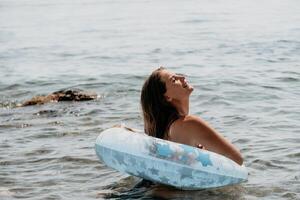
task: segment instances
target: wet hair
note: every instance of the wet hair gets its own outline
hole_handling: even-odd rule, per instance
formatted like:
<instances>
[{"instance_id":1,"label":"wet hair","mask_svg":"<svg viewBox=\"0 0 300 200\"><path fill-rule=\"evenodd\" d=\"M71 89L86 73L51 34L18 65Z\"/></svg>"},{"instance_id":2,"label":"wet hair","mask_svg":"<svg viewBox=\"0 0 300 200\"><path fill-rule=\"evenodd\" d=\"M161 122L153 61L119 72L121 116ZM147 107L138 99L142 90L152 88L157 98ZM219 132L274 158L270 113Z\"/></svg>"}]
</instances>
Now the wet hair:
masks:
<instances>
[{"instance_id":1,"label":"wet hair","mask_svg":"<svg viewBox=\"0 0 300 200\"><path fill-rule=\"evenodd\" d=\"M142 88L141 95L141 105L143 114L144 124L144 129L145 133L151 136L163 139L166 132L167 133L171 124L180 117L180 116L177 110L171 103L167 101L164 95L166 92L166 87L165 83L161 79L160 72L166 68L161 67L152 72L152 73L146 80Z\"/></svg>"}]
</instances>

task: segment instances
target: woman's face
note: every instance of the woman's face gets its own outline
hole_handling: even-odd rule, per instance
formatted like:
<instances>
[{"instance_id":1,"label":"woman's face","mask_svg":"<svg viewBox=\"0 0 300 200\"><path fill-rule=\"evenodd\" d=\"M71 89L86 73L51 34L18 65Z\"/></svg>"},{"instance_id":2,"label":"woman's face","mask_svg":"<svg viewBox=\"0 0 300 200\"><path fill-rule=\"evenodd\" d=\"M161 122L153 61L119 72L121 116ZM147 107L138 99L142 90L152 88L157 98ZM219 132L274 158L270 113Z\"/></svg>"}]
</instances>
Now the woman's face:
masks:
<instances>
[{"instance_id":1,"label":"woman's face","mask_svg":"<svg viewBox=\"0 0 300 200\"><path fill-rule=\"evenodd\" d=\"M190 85L188 83L183 75L175 74L169 71L164 69L165 70L160 71L160 76L161 80L165 83L167 92L164 94L167 100L170 101L177 100L181 100L189 97L192 91L193 91L193 87Z\"/></svg>"}]
</instances>

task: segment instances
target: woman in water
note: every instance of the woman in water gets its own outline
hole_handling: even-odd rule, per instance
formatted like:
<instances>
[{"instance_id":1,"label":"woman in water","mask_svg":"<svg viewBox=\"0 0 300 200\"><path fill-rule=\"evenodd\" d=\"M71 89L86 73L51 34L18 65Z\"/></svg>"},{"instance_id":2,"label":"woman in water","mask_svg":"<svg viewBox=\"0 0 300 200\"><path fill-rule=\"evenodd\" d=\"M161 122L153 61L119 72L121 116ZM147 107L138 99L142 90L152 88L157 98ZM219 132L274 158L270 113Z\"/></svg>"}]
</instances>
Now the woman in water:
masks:
<instances>
[{"instance_id":1,"label":"woman in water","mask_svg":"<svg viewBox=\"0 0 300 200\"><path fill-rule=\"evenodd\" d=\"M189 85L184 76L172 73L164 68L160 67L152 73L144 83L141 94L141 104L143 112L144 126L145 131L148 135L159 138L200 148L204 148L207 150L223 155L229 158L242 166L243 161L242 157L238 149L215 130L206 123L205 121L198 117L193 115L189 115L189 97L193 90L193 86Z\"/></svg>"}]
</instances>

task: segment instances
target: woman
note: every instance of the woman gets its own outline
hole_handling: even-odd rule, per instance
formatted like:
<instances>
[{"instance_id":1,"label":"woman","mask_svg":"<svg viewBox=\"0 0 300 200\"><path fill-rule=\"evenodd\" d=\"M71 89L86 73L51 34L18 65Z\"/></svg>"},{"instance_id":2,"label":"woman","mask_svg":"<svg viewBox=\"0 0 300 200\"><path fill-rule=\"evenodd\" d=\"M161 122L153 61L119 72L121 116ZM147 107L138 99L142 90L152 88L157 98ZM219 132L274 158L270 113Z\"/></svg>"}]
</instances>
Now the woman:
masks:
<instances>
[{"instance_id":1,"label":"woman","mask_svg":"<svg viewBox=\"0 0 300 200\"><path fill-rule=\"evenodd\" d=\"M141 104L143 112L144 124L144 128L146 133L151 136L168 140L179 143L185 144L196 147L205 149L226 156L242 166L243 161L242 157L238 149L211 127L203 120L197 116L189 115L189 97L193 90L193 86L189 85L184 76L172 73L164 68L160 67L152 73L144 83L141 94Z\"/></svg>"}]
</instances>

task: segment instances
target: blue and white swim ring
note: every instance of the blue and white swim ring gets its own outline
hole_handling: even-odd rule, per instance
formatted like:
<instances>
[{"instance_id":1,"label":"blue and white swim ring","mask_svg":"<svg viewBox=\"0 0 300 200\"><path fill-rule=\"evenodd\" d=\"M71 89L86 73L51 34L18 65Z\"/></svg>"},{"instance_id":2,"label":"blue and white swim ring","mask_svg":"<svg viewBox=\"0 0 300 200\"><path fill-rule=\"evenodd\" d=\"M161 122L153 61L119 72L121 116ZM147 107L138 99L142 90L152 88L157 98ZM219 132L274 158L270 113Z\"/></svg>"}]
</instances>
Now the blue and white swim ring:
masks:
<instances>
[{"instance_id":1,"label":"blue and white swim ring","mask_svg":"<svg viewBox=\"0 0 300 200\"><path fill-rule=\"evenodd\" d=\"M96 153L99 159L108 166L117 170L155 182L168 185L187 190L194 190L206 188L211 188L240 183L247 180L248 174L246 168L223 156L216 153L186 145L151 137L145 134L132 132L124 128L111 128L101 132L96 141L95 148Z\"/></svg>"}]
</instances>

